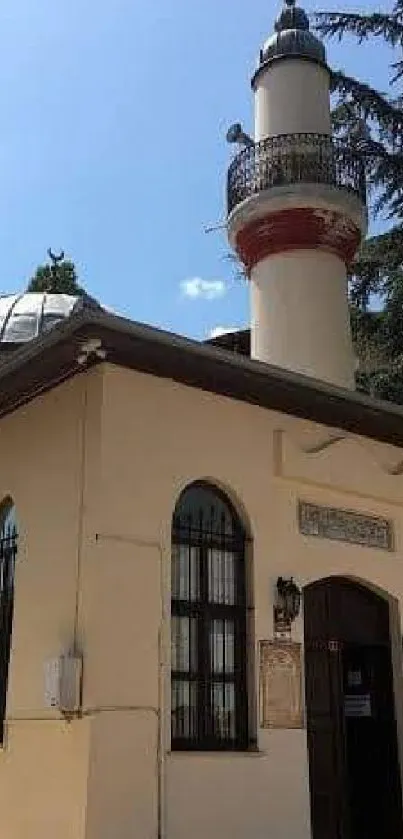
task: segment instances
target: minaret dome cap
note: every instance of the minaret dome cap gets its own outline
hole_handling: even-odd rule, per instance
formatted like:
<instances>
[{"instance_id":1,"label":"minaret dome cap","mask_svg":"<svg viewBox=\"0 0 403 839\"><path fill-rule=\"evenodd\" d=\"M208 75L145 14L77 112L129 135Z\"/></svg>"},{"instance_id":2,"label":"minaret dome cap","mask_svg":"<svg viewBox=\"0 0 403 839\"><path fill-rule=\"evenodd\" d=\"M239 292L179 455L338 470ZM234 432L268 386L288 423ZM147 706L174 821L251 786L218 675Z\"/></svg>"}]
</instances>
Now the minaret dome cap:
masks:
<instances>
[{"instance_id":1,"label":"minaret dome cap","mask_svg":"<svg viewBox=\"0 0 403 839\"><path fill-rule=\"evenodd\" d=\"M284 6L275 23L275 32L265 43L260 53L260 62L252 83L259 74L261 68L276 59L293 57L309 60L326 66L326 50L324 45L310 30L308 16L304 10L296 5L294 0L284 0Z\"/></svg>"}]
</instances>

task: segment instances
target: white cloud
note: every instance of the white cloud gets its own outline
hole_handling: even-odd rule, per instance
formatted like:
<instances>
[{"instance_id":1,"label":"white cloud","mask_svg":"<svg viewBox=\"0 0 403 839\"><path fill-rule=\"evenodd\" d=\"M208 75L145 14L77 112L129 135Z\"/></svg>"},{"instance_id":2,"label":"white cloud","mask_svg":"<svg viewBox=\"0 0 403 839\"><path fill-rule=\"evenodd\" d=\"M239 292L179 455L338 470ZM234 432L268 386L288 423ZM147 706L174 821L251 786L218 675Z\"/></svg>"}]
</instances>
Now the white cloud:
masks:
<instances>
[{"instance_id":1,"label":"white cloud","mask_svg":"<svg viewBox=\"0 0 403 839\"><path fill-rule=\"evenodd\" d=\"M213 300L224 296L227 291L227 284L222 280L206 280L199 277L195 277L181 281L181 291L184 296L193 299Z\"/></svg>"},{"instance_id":2,"label":"white cloud","mask_svg":"<svg viewBox=\"0 0 403 839\"><path fill-rule=\"evenodd\" d=\"M237 332L239 328L237 327L229 327L217 326L209 331L208 336L210 339L217 338L225 334Z\"/></svg>"}]
</instances>

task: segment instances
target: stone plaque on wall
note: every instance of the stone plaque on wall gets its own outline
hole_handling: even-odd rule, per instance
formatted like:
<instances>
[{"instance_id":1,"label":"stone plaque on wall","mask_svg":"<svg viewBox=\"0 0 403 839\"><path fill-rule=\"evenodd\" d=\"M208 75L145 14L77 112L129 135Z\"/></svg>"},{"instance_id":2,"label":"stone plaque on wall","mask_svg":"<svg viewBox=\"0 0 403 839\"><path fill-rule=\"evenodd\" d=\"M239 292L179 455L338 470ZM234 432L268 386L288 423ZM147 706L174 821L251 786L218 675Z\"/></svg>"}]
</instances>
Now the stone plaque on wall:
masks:
<instances>
[{"instance_id":1,"label":"stone plaque on wall","mask_svg":"<svg viewBox=\"0 0 403 839\"><path fill-rule=\"evenodd\" d=\"M377 517L340 509L322 506L306 502L300 501L298 505L298 515L300 532L305 535L314 536L351 543L363 546L391 551L394 549L393 526L389 520Z\"/></svg>"},{"instance_id":2,"label":"stone plaque on wall","mask_svg":"<svg viewBox=\"0 0 403 839\"><path fill-rule=\"evenodd\" d=\"M301 682L301 645L296 643L266 640L260 642L260 724L261 728L279 728L290 729L303 727L302 697Z\"/></svg>"}]
</instances>

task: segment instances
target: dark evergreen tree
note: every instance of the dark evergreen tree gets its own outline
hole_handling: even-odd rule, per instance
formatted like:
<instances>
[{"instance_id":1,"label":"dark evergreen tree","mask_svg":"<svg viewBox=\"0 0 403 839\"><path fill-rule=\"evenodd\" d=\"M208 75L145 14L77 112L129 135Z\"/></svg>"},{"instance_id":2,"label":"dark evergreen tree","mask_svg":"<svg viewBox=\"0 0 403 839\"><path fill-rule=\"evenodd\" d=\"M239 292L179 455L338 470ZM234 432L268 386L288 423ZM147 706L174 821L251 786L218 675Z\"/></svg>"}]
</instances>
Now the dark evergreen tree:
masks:
<instances>
[{"instance_id":1,"label":"dark evergreen tree","mask_svg":"<svg viewBox=\"0 0 403 839\"><path fill-rule=\"evenodd\" d=\"M49 263L39 266L30 281L27 288L27 292L37 292L60 293L76 296L81 296L85 294L84 290L79 284L76 269L74 263L65 259L64 252L57 256L49 249L48 254L50 259Z\"/></svg>"},{"instance_id":2,"label":"dark evergreen tree","mask_svg":"<svg viewBox=\"0 0 403 839\"><path fill-rule=\"evenodd\" d=\"M403 90L403 0L397 0L390 13L361 14L341 12L322 12L315 15L316 28L321 35L341 39L346 35L355 36L360 44L370 38L382 40L395 49L395 59L390 68L390 93L386 94L340 71L333 72L331 80L334 97L333 121L335 133L345 137L358 148L365 162L369 188L370 210L373 215L382 213L389 223L385 233L368 238L362 247L352 267L350 286L353 331L360 363L357 379L358 386L373 394L403 404ZM381 311L375 313L370 311L370 303L375 294Z\"/></svg>"}]
</instances>

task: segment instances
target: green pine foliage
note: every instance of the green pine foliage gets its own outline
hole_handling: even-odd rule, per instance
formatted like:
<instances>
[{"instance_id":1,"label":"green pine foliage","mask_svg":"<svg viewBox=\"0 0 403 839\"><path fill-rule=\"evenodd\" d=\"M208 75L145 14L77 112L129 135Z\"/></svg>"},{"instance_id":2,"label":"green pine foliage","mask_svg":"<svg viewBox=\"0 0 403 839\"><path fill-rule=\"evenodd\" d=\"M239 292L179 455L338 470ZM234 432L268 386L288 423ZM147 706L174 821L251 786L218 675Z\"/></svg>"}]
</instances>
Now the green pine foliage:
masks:
<instances>
[{"instance_id":1,"label":"green pine foliage","mask_svg":"<svg viewBox=\"0 0 403 839\"><path fill-rule=\"evenodd\" d=\"M364 159L369 187L370 211L373 216L381 214L389 223L385 233L367 238L351 269L350 288L352 326L359 364L356 381L359 388L373 395L403 404L403 0L397 0L390 13L361 14L341 12L320 12L314 16L317 30L322 36L341 39L346 36L355 37L359 43L373 39L380 39L393 48L395 56L390 68L390 84L388 93L379 90L338 70L332 73L331 83L334 100L333 119L335 133L355 145ZM376 298L378 311L373 311L370 304Z\"/></svg>"},{"instance_id":2,"label":"green pine foliage","mask_svg":"<svg viewBox=\"0 0 403 839\"><path fill-rule=\"evenodd\" d=\"M76 296L81 296L85 293L83 289L79 284L76 269L74 263L63 258L59 260L52 259L52 264L46 264L39 266L30 281L27 288L27 292L36 292L59 293Z\"/></svg>"}]
</instances>

